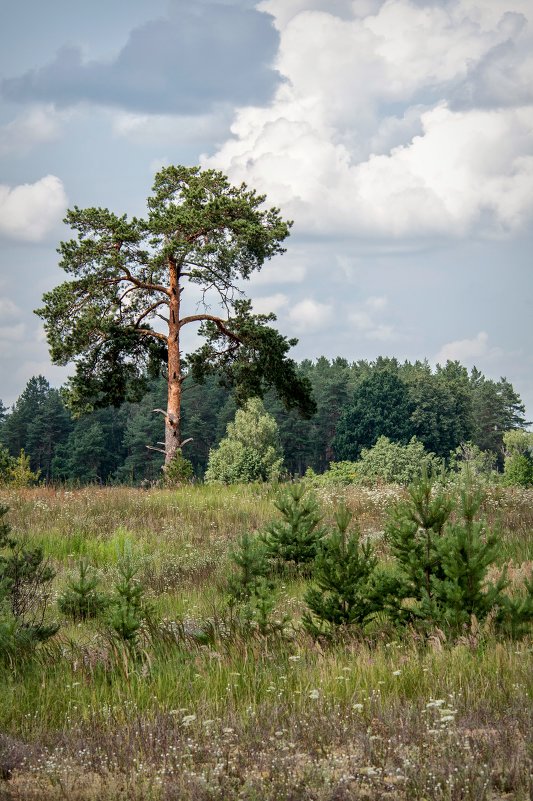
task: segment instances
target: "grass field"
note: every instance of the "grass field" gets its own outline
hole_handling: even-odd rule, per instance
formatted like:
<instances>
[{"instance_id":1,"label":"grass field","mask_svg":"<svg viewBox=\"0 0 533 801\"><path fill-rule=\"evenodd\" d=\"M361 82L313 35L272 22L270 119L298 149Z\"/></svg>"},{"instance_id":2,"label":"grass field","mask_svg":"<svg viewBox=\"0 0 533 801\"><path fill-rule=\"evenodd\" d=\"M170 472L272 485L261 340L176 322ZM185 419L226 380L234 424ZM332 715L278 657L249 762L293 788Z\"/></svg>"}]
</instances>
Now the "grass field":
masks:
<instances>
[{"instance_id":1,"label":"grass field","mask_svg":"<svg viewBox=\"0 0 533 801\"><path fill-rule=\"evenodd\" d=\"M105 589L114 583L120 553L128 542L138 562L155 623L145 628L136 661L110 637L102 623L75 624L60 616L52 597L49 611L62 627L31 664L0 672L0 791L1 801L103 800L152 800L347 801L354 799L398 799L405 801L488 801L492 799L533 799L533 639L502 641L489 630L473 628L451 643L437 632L427 640L377 627L365 641L349 635L333 644L317 644L299 627L304 582L287 578L278 587L276 616L292 618L284 633L267 637L244 633L232 625L224 593L232 545L242 532L260 529L274 514L274 490L266 486L223 488L196 486L175 491L93 487L72 492L45 488L0 492L0 502L10 506L9 520L16 534L42 546L57 572L52 593L56 598L83 555L98 569ZM531 572L533 556L533 492L490 489L483 511L501 536L503 559L515 584ZM382 560L389 558L382 531L387 510L402 491L393 487L321 491L325 516L330 519L336 504L344 499Z\"/></svg>"}]
</instances>

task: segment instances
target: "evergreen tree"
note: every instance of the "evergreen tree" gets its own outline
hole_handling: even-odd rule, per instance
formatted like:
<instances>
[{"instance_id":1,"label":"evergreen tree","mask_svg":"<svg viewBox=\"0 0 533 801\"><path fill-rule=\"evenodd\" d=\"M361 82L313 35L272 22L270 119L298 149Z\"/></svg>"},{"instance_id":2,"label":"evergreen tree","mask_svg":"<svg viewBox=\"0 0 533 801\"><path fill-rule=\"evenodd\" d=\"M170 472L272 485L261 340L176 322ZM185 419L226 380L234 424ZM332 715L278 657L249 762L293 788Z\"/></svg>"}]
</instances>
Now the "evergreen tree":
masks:
<instances>
[{"instance_id":1,"label":"evergreen tree","mask_svg":"<svg viewBox=\"0 0 533 801\"><path fill-rule=\"evenodd\" d=\"M37 412L27 427L26 447L31 456L31 465L34 470L39 470L42 479L49 481L52 476L52 462L57 446L65 442L72 428L71 416L65 406L58 390L49 389Z\"/></svg>"},{"instance_id":2,"label":"evergreen tree","mask_svg":"<svg viewBox=\"0 0 533 801\"><path fill-rule=\"evenodd\" d=\"M245 532L238 541L238 548L230 552L231 560L236 569L230 576L227 583L228 592L233 603L247 601L252 596L257 593L268 577L269 567L264 548L260 540L256 537L252 537L249 533Z\"/></svg>"},{"instance_id":3,"label":"evergreen tree","mask_svg":"<svg viewBox=\"0 0 533 801\"><path fill-rule=\"evenodd\" d=\"M122 445L125 455L123 463L118 467L117 478L121 481L135 484L145 481L157 481L160 477L164 459L162 454L148 446L158 442L160 435L160 422L153 410L161 407L164 402L166 388L163 380L156 380L151 383L149 392L137 403L125 403L120 410L120 416L124 431Z\"/></svg>"},{"instance_id":4,"label":"evergreen tree","mask_svg":"<svg viewBox=\"0 0 533 801\"><path fill-rule=\"evenodd\" d=\"M81 419L77 422L65 445L58 447L53 463L53 475L56 479L86 483L103 483L105 477L102 468L108 452L104 432L101 425L91 415Z\"/></svg>"},{"instance_id":5,"label":"evergreen tree","mask_svg":"<svg viewBox=\"0 0 533 801\"><path fill-rule=\"evenodd\" d=\"M13 465L13 459L10 455L6 447L0 444L0 486L4 483L8 483L10 478L11 472Z\"/></svg>"},{"instance_id":6,"label":"evergreen tree","mask_svg":"<svg viewBox=\"0 0 533 801\"><path fill-rule=\"evenodd\" d=\"M504 378L496 382L487 379L474 369L471 376L473 410L474 416L474 428L472 436L473 441L482 451L490 451L496 455L498 469L502 469L504 462L504 447L503 438L506 431L524 429L528 424L525 418L525 408L519 396L514 390L511 384Z\"/></svg>"},{"instance_id":7,"label":"evergreen tree","mask_svg":"<svg viewBox=\"0 0 533 801\"><path fill-rule=\"evenodd\" d=\"M8 483L15 488L23 488L28 487L36 483L39 479L40 475L40 471L32 472L30 464L30 458L22 449L18 457L11 460L11 464L8 470Z\"/></svg>"},{"instance_id":8,"label":"evergreen tree","mask_svg":"<svg viewBox=\"0 0 533 801\"><path fill-rule=\"evenodd\" d=\"M364 447L371 448L380 436L385 436L395 442L407 443L413 434L410 420L412 409L407 386L389 367L373 371L356 389L350 406L344 411L339 420L333 445L337 459L346 460L356 460Z\"/></svg>"},{"instance_id":9,"label":"evergreen tree","mask_svg":"<svg viewBox=\"0 0 533 801\"><path fill-rule=\"evenodd\" d=\"M315 497L307 489L303 483L290 485L277 499L275 505L282 515L281 519L270 523L262 537L265 548L266 556L282 564L291 562L299 567L309 565L315 559L322 539L326 532L324 528L319 526L322 516Z\"/></svg>"},{"instance_id":10,"label":"evergreen tree","mask_svg":"<svg viewBox=\"0 0 533 801\"><path fill-rule=\"evenodd\" d=\"M409 487L409 496L407 500L397 504L391 513L385 531L398 567L399 579L397 589L399 605L396 611L398 619L435 619L439 617L436 612L434 596L435 580L442 581L445 577L441 562L441 553L438 544L453 507L453 501L443 492L433 493L433 483L426 473L420 480ZM405 609L401 604L403 598L410 598L413 603Z\"/></svg>"},{"instance_id":11,"label":"evergreen tree","mask_svg":"<svg viewBox=\"0 0 533 801\"><path fill-rule=\"evenodd\" d=\"M28 442L28 431L31 425L41 410L50 392L50 386L47 380L42 376L34 376L27 383L22 393L14 405L11 413L6 419L1 429L2 439L12 456L18 456L21 450L29 451ZM39 466L32 464L33 469Z\"/></svg>"},{"instance_id":12,"label":"evergreen tree","mask_svg":"<svg viewBox=\"0 0 533 801\"><path fill-rule=\"evenodd\" d=\"M373 580L377 562L369 542L361 544L358 531L347 534L352 515L346 508L341 508L336 513L335 517L337 528L321 545L313 570L313 579L316 586L311 587L305 594L305 601L311 612L303 615L303 626L314 636L330 632L333 628L341 626L356 626L360 629L371 620L380 607Z\"/></svg>"},{"instance_id":13,"label":"evergreen tree","mask_svg":"<svg viewBox=\"0 0 533 801\"><path fill-rule=\"evenodd\" d=\"M187 449L187 456L191 459L196 475L203 475L207 466L210 450L216 447L223 437L229 422L234 419L237 408L232 390L221 386L219 377L215 375L207 376L203 384L198 384L193 380L192 375L188 375L183 382L183 399L182 403L184 439L191 438L193 445Z\"/></svg>"},{"instance_id":14,"label":"evergreen tree","mask_svg":"<svg viewBox=\"0 0 533 801\"><path fill-rule=\"evenodd\" d=\"M58 631L58 626L45 622L49 585L55 574L46 561L41 548L28 549L12 534L11 527L4 519L9 508L0 505L0 660L11 660L32 652L38 644L50 639Z\"/></svg>"},{"instance_id":15,"label":"evergreen tree","mask_svg":"<svg viewBox=\"0 0 533 801\"><path fill-rule=\"evenodd\" d=\"M97 411L79 418L65 443L58 446L52 464L52 474L54 479L84 483L105 483L111 480L124 459L125 451L122 441L124 437L124 425L119 412L112 408Z\"/></svg>"},{"instance_id":16,"label":"evergreen tree","mask_svg":"<svg viewBox=\"0 0 533 801\"><path fill-rule=\"evenodd\" d=\"M138 569L130 553L126 552L118 563L119 578L115 586L115 594L111 601L111 612L109 620L112 629L119 638L132 648L136 646L139 634L146 612L144 601L144 588L137 579Z\"/></svg>"},{"instance_id":17,"label":"evergreen tree","mask_svg":"<svg viewBox=\"0 0 533 801\"><path fill-rule=\"evenodd\" d=\"M511 599L504 591L508 585L505 570L494 583L487 579L488 569L495 565L499 557L498 538L482 521L476 519L484 497L468 478L462 492L456 521L450 519L454 503L443 491L435 491L431 480L426 476L410 487L408 500L399 503L391 515L386 531L396 563L396 575L388 590L387 607L396 620L416 623L424 628L436 626L456 634L475 617L480 622L492 614L496 625L517 635L533 620L533 581L525 583L525 592L517 599Z\"/></svg>"},{"instance_id":18,"label":"evergreen tree","mask_svg":"<svg viewBox=\"0 0 533 801\"><path fill-rule=\"evenodd\" d=\"M243 185L235 188L221 172L169 165L156 174L146 217L129 219L103 208L69 209L65 221L76 233L76 238L60 244L61 264L70 278L43 297L44 305L37 313L43 318L53 361L61 365L76 360L76 373L70 383L70 402L83 411L139 398L147 388L147 374L157 374L166 367L167 396L163 453L167 464L182 445L181 414L182 390L185 362L200 383L207 374L220 373L228 386L236 385L241 403L248 397L261 396L267 387L274 387L286 403L310 416L315 411L308 384L300 380L293 361L286 355L296 340L288 340L267 324L275 319L273 315L253 315L250 301L242 299L241 284L273 256L283 253L282 243L290 233L291 223L283 220L277 208L264 208L265 198ZM205 343L184 362L183 329L197 325ZM191 314L186 312L187 288L197 289L205 302ZM222 315L212 313L209 306L216 303Z\"/></svg>"},{"instance_id":19,"label":"evergreen tree","mask_svg":"<svg viewBox=\"0 0 533 801\"><path fill-rule=\"evenodd\" d=\"M499 541L497 536L488 530L484 522L475 520L484 499L484 493L479 489L475 488L468 479L461 493L460 518L455 522L448 524L445 537L441 538L437 545L444 575L442 582L435 583L435 594L446 625L453 630L458 631L469 623L473 614L479 620L484 620L492 610L506 608L508 599L502 593L508 584L505 571L495 583L487 582L487 570L495 564L499 556Z\"/></svg>"},{"instance_id":20,"label":"evergreen tree","mask_svg":"<svg viewBox=\"0 0 533 801\"><path fill-rule=\"evenodd\" d=\"M3 403L1 399L0 400L0 432L1 432L3 424L4 424L7 418L9 410L8 409ZM0 435L0 437L0 443L2 440Z\"/></svg>"},{"instance_id":21,"label":"evergreen tree","mask_svg":"<svg viewBox=\"0 0 533 801\"><path fill-rule=\"evenodd\" d=\"M83 621L96 616L108 606L109 600L107 596L98 591L100 581L98 577L90 567L87 561L82 559L79 564L79 574L77 578L73 577L69 579L66 590L58 597L58 607L63 614L77 620Z\"/></svg>"}]
</instances>

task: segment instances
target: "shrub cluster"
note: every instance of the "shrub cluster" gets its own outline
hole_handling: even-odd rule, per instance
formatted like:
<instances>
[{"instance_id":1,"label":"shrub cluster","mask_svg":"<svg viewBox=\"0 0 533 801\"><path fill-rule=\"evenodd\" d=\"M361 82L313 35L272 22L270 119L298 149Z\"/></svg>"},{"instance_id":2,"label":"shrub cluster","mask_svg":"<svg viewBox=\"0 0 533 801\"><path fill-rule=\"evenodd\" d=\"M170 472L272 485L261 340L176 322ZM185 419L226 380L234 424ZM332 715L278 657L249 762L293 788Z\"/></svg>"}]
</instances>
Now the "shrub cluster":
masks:
<instances>
[{"instance_id":1,"label":"shrub cluster","mask_svg":"<svg viewBox=\"0 0 533 801\"><path fill-rule=\"evenodd\" d=\"M509 584L504 568L493 582L488 573L501 561L498 537L479 516L484 495L467 476L458 499L453 498L425 473L409 487L407 499L396 504L389 517L385 533L394 561L385 568L380 566L369 541L363 542L356 527L350 531L351 515L343 506L335 514L335 528L329 531L320 525L321 517L316 500L303 484L290 486L275 503L282 517L271 523L263 534L253 539L248 535L241 540L240 549L232 555L240 572L230 579L229 590L234 602L261 594L264 609L269 590L273 592L272 578L278 573L280 564L291 564L303 576L310 576L311 584L304 596L307 608L302 621L304 628L314 636L331 635L341 627L363 632L372 621L384 617L395 627L408 625L426 633L437 628L454 637L469 627L475 619L479 624L489 618L494 629L512 636L522 636L533 619L533 579L525 581L521 595L512 598L506 591ZM269 609L275 608L271 599Z\"/></svg>"}]
</instances>

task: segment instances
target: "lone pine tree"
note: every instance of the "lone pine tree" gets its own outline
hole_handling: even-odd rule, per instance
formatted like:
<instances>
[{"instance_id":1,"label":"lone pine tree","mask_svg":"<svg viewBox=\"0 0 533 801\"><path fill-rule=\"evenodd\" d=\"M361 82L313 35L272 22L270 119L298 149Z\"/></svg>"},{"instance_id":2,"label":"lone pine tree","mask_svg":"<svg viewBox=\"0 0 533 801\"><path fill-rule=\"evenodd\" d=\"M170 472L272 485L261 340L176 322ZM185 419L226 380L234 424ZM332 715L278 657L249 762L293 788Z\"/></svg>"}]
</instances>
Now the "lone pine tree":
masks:
<instances>
[{"instance_id":1,"label":"lone pine tree","mask_svg":"<svg viewBox=\"0 0 533 801\"><path fill-rule=\"evenodd\" d=\"M157 173L145 218L118 216L105 208L71 209L64 220L77 232L77 238L60 244L61 266L71 278L43 296L44 306L36 311L43 319L53 362L60 365L76 361L76 373L70 381L70 406L80 411L118 403L125 399L138 398L147 387L146 376L157 374L166 365L168 389L164 441L162 449L167 465L181 447L181 396L186 367L199 382L210 372L218 372L226 385L237 386L239 399L262 394L266 387L273 386L289 408L296 407L307 417L315 412L308 380L300 376L287 353L297 340L288 340L268 324L275 316L252 314L250 301L243 298L239 285L270 258L284 251L282 244L289 234L291 223L283 220L277 208L264 208L265 197L245 186L233 187L221 172L171 165ZM205 343L185 360L182 348L182 330L197 324ZM186 301L195 305L197 313L183 313ZM221 314L210 313L215 303Z\"/></svg>"}]
</instances>

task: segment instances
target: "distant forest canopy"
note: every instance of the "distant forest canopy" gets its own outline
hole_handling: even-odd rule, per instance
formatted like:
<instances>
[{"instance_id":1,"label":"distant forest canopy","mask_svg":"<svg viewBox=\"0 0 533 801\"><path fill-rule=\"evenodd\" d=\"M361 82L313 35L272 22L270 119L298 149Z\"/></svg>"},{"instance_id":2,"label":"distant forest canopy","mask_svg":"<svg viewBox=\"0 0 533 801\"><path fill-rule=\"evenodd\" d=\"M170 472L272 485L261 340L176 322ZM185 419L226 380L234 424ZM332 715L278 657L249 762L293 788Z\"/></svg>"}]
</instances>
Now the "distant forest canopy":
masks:
<instances>
[{"instance_id":1,"label":"distant forest canopy","mask_svg":"<svg viewBox=\"0 0 533 801\"><path fill-rule=\"evenodd\" d=\"M357 460L362 448L372 447L381 434L396 442L407 443L415 435L429 451L446 459L461 443L469 441L494 455L499 470L503 465L503 432L526 427L525 408L511 383L504 378L491 381L475 368L470 372L456 360L433 370L427 362L400 363L395 359L379 357L375 362L359 361L351 364L343 358L329 359L322 357L316 361L304 360L297 368L311 380L318 413L311 420L303 420L296 411L287 411L273 393L264 396L265 407L278 423L286 470L293 475L303 475L308 467L321 474L333 460ZM162 378L150 380L149 390L140 402L97 410L74 420L60 390L51 388L47 380L40 375L32 378L10 411L0 402L0 444L14 457L23 449L30 456L32 471L40 470L40 480L136 484L160 478L163 456L146 445L156 446L163 439L163 419L153 411L166 404L167 381ZM188 375L183 384L183 437L193 439L184 449L184 456L191 460L198 478L204 475L210 449L218 445L237 409L234 393L221 385L215 376L207 377L204 384L195 383Z\"/></svg>"}]
</instances>

